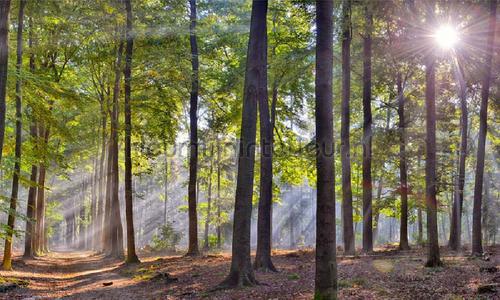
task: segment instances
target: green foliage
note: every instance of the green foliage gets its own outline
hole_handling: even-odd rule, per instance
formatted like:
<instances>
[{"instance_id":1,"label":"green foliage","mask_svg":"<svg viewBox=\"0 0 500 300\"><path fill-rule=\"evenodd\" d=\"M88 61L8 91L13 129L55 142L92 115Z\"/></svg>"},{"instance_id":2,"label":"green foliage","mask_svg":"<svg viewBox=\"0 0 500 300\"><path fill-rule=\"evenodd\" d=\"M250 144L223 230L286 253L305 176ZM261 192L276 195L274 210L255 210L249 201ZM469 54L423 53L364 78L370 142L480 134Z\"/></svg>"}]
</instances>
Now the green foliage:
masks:
<instances>
[{"instance_id":1,"label":"green foliage","mask_svg":"<svg viewBox=\"0 0 500 300\"><path fill-rule=\"evenodd\" d=\"M177 246L180 241L182 237L180 232L176 231L173 227L171 223L167 223L159 228L159 233L154 235L151 242L151 246L154 250L159 251L164 250L175 251L175 247Z\"/></svg>"}]
</instances>

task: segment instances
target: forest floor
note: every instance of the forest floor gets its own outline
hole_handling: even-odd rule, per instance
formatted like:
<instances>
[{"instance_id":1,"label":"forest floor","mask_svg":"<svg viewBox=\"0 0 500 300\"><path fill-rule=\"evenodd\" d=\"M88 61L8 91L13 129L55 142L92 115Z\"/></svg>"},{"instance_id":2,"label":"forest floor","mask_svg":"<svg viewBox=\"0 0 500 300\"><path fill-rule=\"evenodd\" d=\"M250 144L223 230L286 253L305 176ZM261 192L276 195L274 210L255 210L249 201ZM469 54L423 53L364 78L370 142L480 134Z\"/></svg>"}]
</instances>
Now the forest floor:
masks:
<instances>
[{"instance_id":1,"label":"forest floor","mask_svg":"<svg viewBox=\"0 0 500 300\"><path fill-rule=\"evenodd\" d=\"M213 287L223 280L229 269L230 257L229 253L213 253L194 258L178 256L165 256L143 255L141 265L127 265L91 252L52 252L46 256L24 261L16 256L13 272L0 271L0 299L145 299L312 299L314 283L314 253L310 248L296 251L276 250L273 259L279 273L267 273L257 272L256 276L261 285L231 290L211 291ZM399 252L393 247L387 247L369 256L338 257L339 299L500 299L499 283L500 279L500 246L487 248L488 256L484 258L472 258L442 249L443 267L435 268L424 268L425 252L422 248ZM480 285L491 290L486 293L477 292ZM12 287L7 290L1 287Z\"/></svg>"}]
</instances>

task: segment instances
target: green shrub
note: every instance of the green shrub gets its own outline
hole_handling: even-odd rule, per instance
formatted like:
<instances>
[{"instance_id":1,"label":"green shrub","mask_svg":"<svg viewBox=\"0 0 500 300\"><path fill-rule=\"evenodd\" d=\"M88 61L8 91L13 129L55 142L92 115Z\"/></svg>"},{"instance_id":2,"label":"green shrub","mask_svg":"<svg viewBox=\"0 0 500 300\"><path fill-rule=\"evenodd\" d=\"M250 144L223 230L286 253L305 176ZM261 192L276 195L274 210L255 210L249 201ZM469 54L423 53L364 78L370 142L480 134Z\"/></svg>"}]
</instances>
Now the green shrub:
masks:
<instances>
[{"instance_id":1,"label":"green shrub","mask_svg":"<svg viewBox=\"0 0 500 300\"><path fill-rule=\"evenodd\" d=\"M181 233L174 229L171 223L167 223L159 228L159 232L153 236L151 246L153 250L157 251L164 250L175 251L175 247L177 246L181 239Z\"/></svg>"}]
</instances>

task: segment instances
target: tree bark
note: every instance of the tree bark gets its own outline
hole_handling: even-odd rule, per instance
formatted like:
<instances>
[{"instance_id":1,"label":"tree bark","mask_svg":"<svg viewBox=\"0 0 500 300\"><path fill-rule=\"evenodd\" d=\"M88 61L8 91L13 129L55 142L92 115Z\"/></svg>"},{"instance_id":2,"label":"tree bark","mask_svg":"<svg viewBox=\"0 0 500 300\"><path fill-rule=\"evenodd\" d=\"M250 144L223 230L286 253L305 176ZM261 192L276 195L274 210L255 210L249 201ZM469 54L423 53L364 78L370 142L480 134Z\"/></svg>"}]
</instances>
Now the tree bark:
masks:
<instances>
[{"instance_id":1,"label":"tree bark","mask_svg":"<svg viewBox=\"0 0 500 300\"><path fill-rule=\"evenodd\" d=\"M111 215L110 213L111 219L111 256L121 258L124 256L123 251L123 238L119 198L119 179L118 156L118 137L119 115L119 105L118 101L120 92L121 68L122 64L122 56L124 45L123 41L120 41L117 53L115 68L115 80L114 84L112 108L111 123L111 185Z\"/></svg>"},{"instance_id":2,"label":"tree bark","mask_svg":"<svg viewBox=\"0 0 500 300\"><path fill-rule=\"evenodd\" d=\"M207 214L205 222L204 235L204 249L207 250L209 249L209 226L211 218L212 186L213 162L213 157L214 153L213 144L211 145L210 156L210 164L208 178L208 183L207 204Z\"/></svg>"},{"instance_id":3,"label":"tree bark","mask_svg":"<svg viewBox=\"0 0 500 300\"><path fill-rule=\"evenodd\" d=\"M221 283L221 287L249 286L257 283L251 263L250 252L250 237L254 172L257 111L257 105L261 98L267 99L267 26L266 21L268 0L253 0L252 9L246 67L241 131L238 161L238 169L235 200L233 230L232 257L230 272L226 279Z\"/></svg>"},{"instance_id":4,"label":"tree bark","mask_svg":"<svg viewBox=\"0 0 500 300\"><path fill-rule=\"evenodd\" d=\"M198 106L199 74L199 67L198 50L196 32L196 21L197 17L196 4L196 0L190 0L190 36L191 58L192 71L191 82L190 107L190 151L189 172L188 195L189 229L189 242L187 255L191 256L195 256L199 254L198 237L197 206L197 195L196 191L197 175L198 153L198 123L198 118L197 114Z\"/></svg>"},{"instance_id":5,"label":"tree bark","mask_svg":"<svg viewBox=\"0 0 500 300\"><path fill-rule=\"evenodd\" d=\"M99 187L99 194L97 210L96 235L96 240L100 245L98 251L105 251L104 239L106 232L103 221L104 215L107 210L105 212L105 204L107 206L106 195L106 190L107 167L105 169L106 155L106 142L107 136L106 132L107 122L107 113L104 108L104 99L103 96L100 100L101 124L101 153L99 165L99 178L98 183ZM106 209L110 209L108 205Z\"/></svg>"},{"instance_id":6,"label":"tree bark","mask_svg":"<svg viewBox=\"0 0 500 300\"><path fill-rule=\"evenodd\" d=\"M341 151L342 173L342 191L343 199L342 206L344 251L345 255L355 255L355 245L353 227L353 215L352 198L351 175L350 146L349 136L350 125L350 110L349 106L350 98L350 54L351 32L351 0L343 0L342 11L343 18L342 21L342 98L341 113Z\"/></svg>"},{"instance_id":7,"label":"tree bark","mask_svg":"<svg viewBox=\"0 0 500 300\"><path fill-rule=\"evenodd\" d=\"M125 83L124 87L125 97L125 201L127 230L127 252L126 263L136 263L140 262L137 256L135 246L135 238L133 218L133 202L132 179L131 139L131 132L132 128L131 121L131 68L133 51L132 14L131 0L125 0L125 5L127 18L126 23L126 47L125 62L124 77Z\"/></svg>"},{"instance_id":8,"label":"tree bark","mask_svg":"<svg viewBox=\"0 0 500 300\"><path fill-rule=\"evenodd\" d=\"M164 187L164 207L163 218L164 216L163 225L165 226L167 225L167 221L168 197L168 162L169 164L167 148L166 143L164 145L165 164L165 168Z\"/></svg>"},{"instance_id":9,"label":"tree bark","mask_svg":"<svg viewBox=\"0 0 500 300\"><path fill-rule=\"evenodd\" d=\"M23 42L24 8L26 4L26 0L20 0L18 19L17 44L17 52L16 71L17 75L16 84L16 127L15 150L15 159L10 202L10 208L8 216L7 229L7 235L5 239L5 246L2 266L4 270L12 270L12 245L14 230L19 184L21 156L22 134L22 84L20 76L22 66Z\"/></svg>"},{"instance_id":10,"label":"tree bark","mask_svg":"<svg viewBox=\"0 0 500 300\"><path fill-rule=\"evenodd\" d=\"M272 202L273 168L273 130L272 123L275 119L271 120L270 116L268 96L266 92L266 96L258 99L260 126L260 192L259 196L257 234L257 246L254 264L254 268L260 270L277 272L277 270L271 260L271 246ZM267 34L261 38L264 39L265 46L267 49ZM273 85L273 93L276 89L274 83ZM266 61L264 62L267 66L267 56L265 56ZM275 110L275 106L272 108Z\"/></svg>"},{"instance_id":11,"label":"tree bark","mask_svg":"<svg viewBox=\"0 0 500 300\"><path fill-rule=\"evenodd\" d=\"M4 0L0 2L0 163L2 159L2 151L4 142L5 128L6 104L6 91L7 85L8 63L8 53L9 49L8 44L9 18L9 14L11 2L10 0Z\"/></svg>"},{"instance_id":12,"label":"tree bark","mask_svg":"<svg viewBox=\"0 0 500 300\"><path fill-rule=\"evenodd\" d=\"M217 241L217 247L219 250L222 246L221 225L221 208L222 204L221 193L221 149L219 137L217 134L217 225L216 229Z\"/></svg>"},{"instance_id":13,"label":"tree bark","mask_svg":"<svg viewBox=\"0 0 500 300\"><path fill-rule=\"evenodd\" d=\"M439 249L437 221L436 177L436 121L435 98L435 58L432 54L427 57L426 66L426 90L425 94L426 110L426 189L427 220L428 249L428 259L426 263L426 267L435 267L441 265Z\"/></svg>"},{"instance_id":14,"label":"tree bark","mask_svg":"<svg viewBox=\"0 0 500 300\"><path fill-rule=\"evenodd\" d=\"M315 299L336 299L337 295L336 239L335 208L335 197L334 150L333 127L333 93L332 89L333 65L333 1L316 0L316 21L317 29L316 52L316 68L315 89L316 103L315 110L316 132L316 145L317 149L316 156L317 184L316 239L315 280Z\"/></svg>"},{"instance_id":15,"label":"tree bark","mask_svg":"<svg viewBox=\"0 0 500 300\"><path fill-rule=\"evenodd\" d=\"M484 76L482 84L480 111L480 124L478 140L477 155L474 191L473 218L472 243L472 255L480 255L483 251L482 243L481 214L483 183L484 168L486 135L487 131L487 110L488 106L489 90L492 78L491 74L493 58L494 45L496 22L496 18L497 0L490 0L490 10L488 34L485 64L484 67Z\"/></svg>"},{"instance_id":16,"label":"tree bark","mask_svg":"<svg viewBox=\"0 0 500 300\"><path fill-rule=\"evenodd\" d=\"M372 96L371 89L372 84L371 79L372 38L371 38L373 23L373 18L371 8L372 3L365 2L365 35L363 41L363 57L364 61L363 66L363 110L364 114L363 133L363 161L362 165L363 173L362 177L363 185L363 252L368 253L373 252L373 228L372 222L373 217L372 202L372 178L371 171L372 149L372 124L371 101Z\"/></svg>"},{"instance_id":17,"label":"tree bark","mask_svg":"<svg viewBox=\"0 0 500 300\"><path fill-rule=\"evenodd\" d=\"M449 247L453 250L459 250L461 243L461 233L462 213L464 194L465 172L465 166L467 153L468 125L468 114L466 94L466 87L464 82L462 69L459 67L457 58L455 61L455 70L456 78L459 83L459 95L461 108L460 131L461 140L460 142L459 159L456 182L455 187L454 200L450 225L450 234Z\"/></svg>"},{"instance_id":18,"label":"tree bark","mask_svg":"<svg viewBox=\"0 0 500 300\"><path fill-rule=\"evenodd\" d=\"M28 193L27 208L26 216L27 216L26 224L25 241L24 258L32 258L34 255L33 251L34 247L33 243L34 239L33 236L35 232L35 221L34 223L36 208L36 185L38 169L36 164L31 164L30 185ZM38 131L33 109L31 106L31 113L30 136L33 144L34 152L36 152L36 148L38 136ZM33 28L32 18L29 18L29 39L28 44L31 51L33 48ZM34 74L35 66L35 62L34 53L31 53L29 60L30 71Z\"/></svg>"},{"instance_id":19,"label":"tree bark","mask_svg":"<svg viewBox=\"0 0 500 300\"><path fill-rule=\"evenodd\" d=\"M398 72L397 77L397 88L399 125L399 155L400 161L399 165L400 173L400 192L401 200L400 223L400 237L399 250L410 250L408 239L408 188L407 171L406 148L406 134L405 111L405 101L402 78L401 73Z\"/></svg>"}]
</instances>

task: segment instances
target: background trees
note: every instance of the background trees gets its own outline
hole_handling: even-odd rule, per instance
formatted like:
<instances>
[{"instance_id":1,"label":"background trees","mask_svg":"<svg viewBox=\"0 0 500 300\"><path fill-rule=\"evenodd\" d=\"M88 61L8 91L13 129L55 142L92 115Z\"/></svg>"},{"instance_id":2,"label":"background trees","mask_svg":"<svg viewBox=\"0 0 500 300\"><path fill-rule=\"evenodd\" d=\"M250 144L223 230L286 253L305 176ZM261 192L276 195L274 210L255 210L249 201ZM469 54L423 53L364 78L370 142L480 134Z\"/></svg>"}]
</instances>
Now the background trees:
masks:
<instances>
[{"instance_id":1,"label":"background trees","mask_svg":"<svg viewBox=\"0 0 500 300\"><path fill-rule=\"evenodd\" d=\"M126 32L128 17L123 3L100 1L74 3L70 1L27 2L24 61L19 76L11 62L6 88L7 114L0 184L3 188L0 220L6 225L10 204L11 184L16 162L15 80L23 80L22 151L18 205L14 234L14 250L19 249L25 227L35 226L34 231L26 230L26 256L44 253L52 247L62 245L111 252L111 236L116 240L114 248L120 256L120 224L133 219L136 248L146 250L165 232L179 233L178 249L189 246L189 220L199 220L201 229L192 230L191 237L203 240L205 248L227 250L232 244L235 194L238 170L245 78L252 4L249 0L232 3L196 1L196 51L192 53L190 1L156 1L133 1L133 30ZM449 235L461 237L466 247L472 241L474 169L480 161L475 155L463 156L463 136L468 144L467 154L477 153L480 125L498 111L493 100L480 117L486 55L473 49L486 47L487 22L489 7L481 3L473 16L465 4L436 1L436 22L457 18L463 39L456 47L456 56L437 48L433 38L423 43L420 37L432 35L434 29L421 23L427 6L417 1L386 1L371 4L347 1L333 4L332 35L333 143L338 152L332 164L337 167L335 191L336 200L336 243L348 245L340 254L354 254L354 244L361 245L366 232L365 250L370 251L369 232L373 228L373 247L398 241L403 248L406 236L412 246L427 238L425 202L426 126L426 69L424 60L433 48L435 76L434 84L429 80L429 88L435 85L435 177L436 212L434 241L443 245ZM266 29L268 93L259 98L259 125L255 125L256 152L262 158L255 160L253 181L245 177L245 230L249 230L248 247L257 249L269 269L271 248L292 248L315 245L318 213L316 154L311 147L318 138L312 120L315 116L316 9L312 3L275 1L269 4ZM476 205L476 224L481 210L479 234L489 237L483 241L493 243L497 235L496 162L497 139L495 122L488 122L488 130L484 129L484 185L477 193L485 200ZM198 134L197 177L189 184L191 132ZM191 125L191 95L194 73L199 76L195 126ZM10 36L17 28L18 14L9 14ZM460 191L464 197L461 221L453 205L461 206ZM346 175L342 157L350 160L349 180ZM490 83L488 99L498 94L497 87ZM124 50L121 64L116 65L121 42ZM133 64L128 47L131 36L133 40ZM273 154L266 157L266 146L272 144ZM197 194L194 202L189 200L188 190ZM457 86L466 87L466 93L457 94ZM12 1L11 10L18 11L18 1ZM0 236L6 237L8 227L2 226ZM343 197L342 180L347 191L352 195ZM9 51L9 61L14 62L16 53ZM462 102L469 104L464 119ZM194 56L198 59L198 70L193 69ZM348 136L350 145L348 152L344 146ZM496 74L492 67L492 82ZM373 224L369 224L371 209Z\"/></svg>"}]
</instances>

